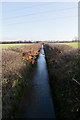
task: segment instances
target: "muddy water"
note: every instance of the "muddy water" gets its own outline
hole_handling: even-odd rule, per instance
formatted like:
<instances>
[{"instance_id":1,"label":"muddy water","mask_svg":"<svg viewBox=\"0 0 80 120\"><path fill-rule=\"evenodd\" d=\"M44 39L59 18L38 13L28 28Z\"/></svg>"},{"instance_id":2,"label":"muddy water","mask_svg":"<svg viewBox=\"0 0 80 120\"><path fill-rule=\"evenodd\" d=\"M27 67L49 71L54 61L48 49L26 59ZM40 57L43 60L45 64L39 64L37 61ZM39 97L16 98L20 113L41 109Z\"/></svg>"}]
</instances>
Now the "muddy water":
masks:
<instances>
[{"instance_id":1,"label":"muddy water","mask_svg":"<svg viewBox=\"0 0 80 120\"><path fill-rule=\"evenodd\" d=\"M30 86L29 84L25 91L24 96L23 94L22 100L20 104L19 108L16 114L16 117L19 118L53 118L54 120L55 116L54 111L52 100L52 99L50 91L49 80L47 68L46 63L44 51L43 47L42 45L42 49L41 49L39 57L38 56L37 67L36 72L33 79L32 80Z\"/></svg>"}]
</instances>

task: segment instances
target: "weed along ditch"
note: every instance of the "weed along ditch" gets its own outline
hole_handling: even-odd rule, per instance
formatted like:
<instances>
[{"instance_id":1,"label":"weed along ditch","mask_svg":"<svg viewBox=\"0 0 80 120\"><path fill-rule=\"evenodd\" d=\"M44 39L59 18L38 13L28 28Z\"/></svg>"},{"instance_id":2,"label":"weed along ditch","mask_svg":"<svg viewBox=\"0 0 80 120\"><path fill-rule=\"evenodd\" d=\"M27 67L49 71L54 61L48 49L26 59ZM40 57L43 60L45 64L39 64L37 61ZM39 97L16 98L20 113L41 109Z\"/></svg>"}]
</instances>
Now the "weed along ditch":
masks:
<instances>
[{"instance_id":1,"label":"weed along ditch","mask_svg":"<svg viewBox=\"0 0 80 120\"><path fill-rule=\"evenodd\" d=\"M33 44L28 44L19 46L11 47L10 49L10 47L6 49L2 49L2 62L3 60L2 65L2 117L3 119L10 118L14 118L14 116L15 112L19 105L25 89L28 85L30 82L30 80L33 76L36 66L37 59L39 54L40 54L41 45L42 45L41 43L37 44L35 43Z\"/></svg>"},{"instance_id":2,"label":"weed along ditch","mask_svg":"<svg viewBox=\"0 0 80 120\"><path fill-rule=\"evenodd\" d=\"M15 112L15 117L18 118L52 118L54 119L55 117L54 108L51 95L50 91L49 80L47 68L45 57L44 48L43 50L43 46L42 44L42 48L41 48L39 56L37 60L36 70L30 84L27 86L25 90L19 106L19 109L18 107L16 114Z\"/></svg>"},{"instance_id":3,"label":"weed along ditch","mask_svg":"<svg viewBox=\"0 0 80 120\"><path fill-rule=\"evenodd\" d=\"M80 93L79 95L80 89L80 74L79 70L80 62L80 51L79 47L78 50L76 47L76 49L70 46L66 45L57 44L51 43L45 43L44 46L45 53L47 65L49 75L49 79L51 91L54 105L55 111L56 120L65 120L63 119L72 120L80 120Z\"/></svg>"}]
</instances>

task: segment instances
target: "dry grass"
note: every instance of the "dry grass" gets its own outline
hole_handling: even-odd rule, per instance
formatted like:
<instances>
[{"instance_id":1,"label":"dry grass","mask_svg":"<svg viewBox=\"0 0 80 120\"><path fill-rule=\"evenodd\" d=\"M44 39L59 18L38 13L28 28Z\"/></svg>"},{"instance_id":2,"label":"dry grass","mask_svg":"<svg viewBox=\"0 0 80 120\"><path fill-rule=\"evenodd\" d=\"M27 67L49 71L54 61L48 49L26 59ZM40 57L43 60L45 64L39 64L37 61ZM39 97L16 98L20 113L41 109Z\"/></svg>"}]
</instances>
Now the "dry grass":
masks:
<instances>
[{"instance_id":1,"label":"dry grass","mask_svg":"<svg viewBox=\"0 0 80 120\"><path fill-rule=\"evenodd\" d=\"M41 49L41 44L34 44L30 45L26 45L13 47L5 50L2 50L2 91L3 99L2 97L3 103L3 117L11 117L11 116L14 112L15 110L21 95L22 95L22 93L24 89L23 89L27 84L29 77L30 79L29 75L31 74L32 66L35 62L39 53L40 47Z\"/></svg>"},{"instance_id":2,"label":"dry grass","mask_svg":"<svg viewBox=\"0 0 80 120\"><path fill-rule=\"evenodd\" d=\"M73 49L72 47L65 45L60 45L49 44L45 45L45 50L46 56L48 67L50 79L50 83L53 97L54 104L55 106L55 110L57 119L62 119L60 120L68 119L79 120L80 118L80 114L79 116L80 110L80 95L79 93L80 89L80 85L77 83L80 83L79 67L80 63L80 50L78 49Z\"/></svg>"}]
</instances>

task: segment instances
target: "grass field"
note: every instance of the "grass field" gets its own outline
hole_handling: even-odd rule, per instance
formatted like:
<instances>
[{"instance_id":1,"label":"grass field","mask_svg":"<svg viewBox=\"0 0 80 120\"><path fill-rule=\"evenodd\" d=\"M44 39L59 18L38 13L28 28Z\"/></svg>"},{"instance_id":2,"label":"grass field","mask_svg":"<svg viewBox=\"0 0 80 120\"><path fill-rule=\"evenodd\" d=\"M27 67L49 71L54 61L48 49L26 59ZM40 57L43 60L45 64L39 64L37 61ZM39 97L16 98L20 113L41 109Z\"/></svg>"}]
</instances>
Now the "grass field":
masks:
<instances>
[{"instance_id":1,"label":"grass field","mask_svg":"<svg viewBox=\"0 0 80 120\"><path fill-rule=\"evenodd\" d=\"M7 49L11 47L15 47L21 45L27 45L25 44L29 45L28 44L30 45L32 43L25 43L27 44L21 43L19 44L2 44L1 43L0 48L5 49ZM72 43L54 43L57 44L63 44L71 46L74 48L80 48L80 41L79 43L77 42L72 42L74 43L70 42Z\"/></svg>"},{"instance_id":2,"label":"grass field","mask_svg":"<svg viewBox=\"0 0 80 120\"><path fill-rule=\"evenodd\" d=\"M62 44L65 45L63 44L71 46L74 48L80 48L80 42L72 42L70 43L56 43L58 44Z\"/></svg>"},{"instance_id":3,"label":"grass field","mask_svg":"<svg viewBox=\"0 0 80 120\"><path fill-rule=\"evenodd\" d=\"M7 49L11 47L15 47L21 45L27 45L25 44L29 45L28 44L30 45L32 43L25 43L27 44L21 43L19 44L2 44L0 45L2 49Z\"/></svg>"}]
</instances>

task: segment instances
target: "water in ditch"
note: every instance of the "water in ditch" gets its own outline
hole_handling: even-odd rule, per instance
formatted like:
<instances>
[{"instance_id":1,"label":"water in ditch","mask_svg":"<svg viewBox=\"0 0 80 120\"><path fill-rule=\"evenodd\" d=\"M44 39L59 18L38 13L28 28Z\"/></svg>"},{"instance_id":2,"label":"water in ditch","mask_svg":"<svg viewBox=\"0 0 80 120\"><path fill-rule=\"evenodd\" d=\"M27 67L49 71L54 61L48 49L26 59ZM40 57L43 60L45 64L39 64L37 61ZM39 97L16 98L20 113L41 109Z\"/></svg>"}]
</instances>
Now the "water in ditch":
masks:
<instances>
[{"instance_id":1,"label":"water in ditch","mask_svg":"<svg viewBox=\"0 0 80 120\"><path fill-rule=\"evenodd\" d=\"M32 80L30 85L26 88L23 96L18 110L16 114L16 117L19 118L53 118L54 120L55 116L54 109L51 95L50 91L49 80L47 68L45 56L44 50L42 45L42 49L40 50L40 54L37 61L37 68L34 76Z\"/></svg>"}]
</instances>

